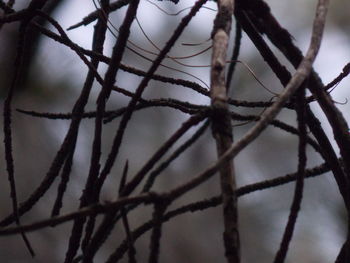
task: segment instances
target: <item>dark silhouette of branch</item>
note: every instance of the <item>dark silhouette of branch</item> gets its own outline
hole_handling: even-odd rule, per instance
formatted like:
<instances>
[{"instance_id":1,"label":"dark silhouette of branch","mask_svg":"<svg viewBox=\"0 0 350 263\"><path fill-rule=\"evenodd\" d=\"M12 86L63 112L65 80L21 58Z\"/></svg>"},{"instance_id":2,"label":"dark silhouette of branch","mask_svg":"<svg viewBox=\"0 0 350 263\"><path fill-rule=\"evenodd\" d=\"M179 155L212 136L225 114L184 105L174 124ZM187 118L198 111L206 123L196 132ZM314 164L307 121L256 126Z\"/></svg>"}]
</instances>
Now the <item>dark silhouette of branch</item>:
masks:
<instances>
[{"instance_id":1,"label":"dark silhouette of branch","mask_svg":"<svg viewBox=\"0 0 350 263\"><path fill-rule=\"evenodd\" d=\"M302 86L298 90L296 95L297 105L297 116L298 128L300 132L298 151L298 167L295 190L293 199L288 220L281 243L278 251L275 257L274 261L275 263L284 262L286 257L289 245L291 241L293 235L298 214L299 214L301 204L303 195L304 181L306 166L307 157L306 156L306 134L307 134L305 118L305 106L306 102L305 97L305 90L307 79Z\"/></svg>"},{"instance_id":2,"label":"dark silhouette of branch","mask_svg":"<svg viewBox=\"0 0 350 263\"><path fill-rule=\"evenodd\" d=\"M319 145L322 145L320 152L323 157L331 166L340 191L343 196L345 203L347 203L346 198L345 199L346 193L345 186L346 184L344 171L343 170L338 162L338 158L328 138L320 124L319 120L315 116L308 105L306 107L306 120L309 127L311 131L317 140ZM253 42L260 53L264 59L268 64L284 86L290 81L291 75L286 69L277 59L261 36L257 32L255 27L252 26L251 21L247 15L247 13L241 12L237 12L236 16L242 24L245 31ZM278 30L282 32L286 35L285 30L282 29ZM264 15L266 16L270 16L270 12ZM274 21L274 18L270 18L269 20ZM287 39L287 35L285 38Z\"/></svg>"},{"instance_id":3,"label":"dark silhouette of branch","mask_svg":"<svg viewBox=\"0 0 350 263\"><path fill-rule=\"evenodd\" d=\"M234 47L231 58L230 65L228 69L226 85L228 90L230 89L230 86L233 76L237 62L236 62L238 58L240 52L241 46L242 32L242 28L239 22L237 20L236 23L236 29L235 36Z\"/></svg>"},{"instance_id":4,"label":"dark silhouette of branch","mask_svg":"<svg viewBox=\"0 0 350 263\"><path fill-rule=\"evenodd\" d=\"M85 218L83 217L75 220L73 226L65 259L65 262L71 262L74 258L76 254L79 247L80 241L82 234L83 227L85 222ZM73 114L77 114L76 119L79 123L82 118L83 110L85 106L93 84L94 78L94 72L90 69L86 78L85 83L81 97L81 103L76 106L78 108L75 113L73 108ZM103 48L107 26L101 18L96 24L95 29L93 41L92 45L93 45L92 49L96 52L103 53ZM94 181L91 174L91 170L93 169L95 164L93 160L94 156L91 161L90 172L88 178L86 182L85 188L80 200L80 208L90 204L91 202L88 197L91 194ZM93 58L91 62L94 68L98 68L99 61ZM108 9L109 1L102 1L103 5L108 13ZM76 135L73 142L76 142L77 137ZM54 209L52 215L55 215L55 211ZM72 122L73 125L74 118Z\"/></svg>"},{"instance_id":5,"label":"dark silhouette of branch","mask_svg":"<svg viewBox=\"0 0 350 263\"><path fill-rule=\"evenodd\" d=\"M12 102L15 90L18 84L20 72L22 67L23 58L25 41L26 34L26 30L29 22L29 18L21 23L20 27L19 38L16 57L14 61L14 72L11 84L4 102L3 115L4 146L5 150L6 169L10 186L10 193L12 202L13 216L14 220L19 227L20 224L20 215L18 207L16 184L15 178L14 163L13 153L12 138ZM22 233L22 237L28 250L33 257L36 255L29 241L24 233Z\"/></svg>"},{"instance_id":6,"label":"dark silhouette of branch","mask_svg":"<svg viewBox=\"0 0 350 263\"><path fill-rule=\"evenodd\" d=\"M108 202L104 204L94 204L68 214L58 216L31 224L18 227L11 227L0 229L0 235L11 235L19 233L22 231L27 232L33 231L54 225L58 225L75 219L79 217L95 214L102 214L109 210L111 210L128 205L142 203L149 204L156 199L153 192L147 192L134 197L121 197L117 200L113 202ZM237 189L237 195L238 197L257 191L265 190L271 188L295 181L297 177L297 173L294 173L268 180L265 180L260 182L247 185ZM176 214L190 212L198 211L221 204L221 196L218 196L191 204L167 213L173 214L177 210ZM311 169L307 169L305 173L305 178L310 178L318 176L330 171L330 170L326 163L324 163Z\"/></svg>"}]
</instances>

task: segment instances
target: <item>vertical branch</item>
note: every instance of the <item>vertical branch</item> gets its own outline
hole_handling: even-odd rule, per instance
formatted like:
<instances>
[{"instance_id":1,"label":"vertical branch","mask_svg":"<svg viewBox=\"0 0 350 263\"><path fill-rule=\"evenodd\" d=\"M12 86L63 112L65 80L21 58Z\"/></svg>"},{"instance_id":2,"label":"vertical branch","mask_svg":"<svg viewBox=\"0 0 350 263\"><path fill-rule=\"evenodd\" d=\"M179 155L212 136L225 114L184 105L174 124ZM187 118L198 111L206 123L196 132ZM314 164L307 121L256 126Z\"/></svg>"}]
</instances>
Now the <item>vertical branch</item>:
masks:
<instances>
[{"instance_id":1,"label":"vertical branch","mask_svg":"<svg viewBox=\"0 0 350 263\"><path fill-rule=\"evenodd\" d=\"M128 243L128 249L129 263L137 263L136 259L135 254L136 256L136 250L134 244L133 238L130 230L130 226L127 214L125 207L121 208L121 214L123 225L125 229L126 234ZM119 197L121 193L126 181L128 170L128 161L127 159L124 169L120 182L119 191Z\"/></svg>"},{"instance_id":2,"label":"vertical branch","mask_svg":"<svg viewBox=\"0 0 350 263\"><path fill-rule=\"evenodd\" d=\"M242 35L242 27L239 21L236 21L236 30L235 35L234 46L231 58L230 64L228 70L226 84L227 89L229 92L231 82L234 74L237 62L236 61L238 58L240 52Z\"/></svg>"},{"instance_id":3,"label":"vertical branch","mask_svg":"<svg viewBox=\"0 0 350 263\"><path fill-rule=\"evenodd\" d=\"M112 56L104 80L102 88L97 100L97 107L95 123L95 129L92 150L89 173L84 192L81 198L81 202L80 206L83 207L95 200L93 198L98 198L95 193L99 192L94 185L98 177L100 169L101 146L102 132L102 123L107 101L110 95L112 88L115 83L121 60L123 56L127 41L129 37L131 25L136 15L139 3L139 0L135 0L130 2L123 22L120 28L120 34L113 48ZM70 240L70 245L67 253L66 260L67 263L71 261L74 255L76 254L77 246L76 242L80 241L82 228L86 220L82 219L75 222L72 232L72 236ZM95 219L92 217L89 222L89 228L86 237L90 236L93 229L94 221ZM91 262L95 251L93 250L86 258L84 262ZM85 246L88 239L85 237L84 246ZM107 6L110 2L105 1Z\"/></svg>"},{"instance_id":4,"label":"vertical branch","mask_svg":"<svg viewBox=\"0 0 350 263\"><path fill-rule=\"evenodd\" d=\"M162 221L163 215L168 205L168 200L167 200L160 196L159 200L156 201L154 205L154 210L153 217L154 225L153 230L151 235L150 248L150 253L148 262L151 263L155 263L159 262L160 243L162 232Z\"/></svg>"},{"instance_id":5,"label":"vertical branch","mask_svg":"<svg viewBox=\"0 0 350 263\"><path fill-rule=\"evenodd\" d=\"M82 116L90 94L94 80L94 72L90 69L87 74L83 89L79 98L74 106L72 113L73 113L73 117L70 130L72 133L73 138L71 143L73 147L70 154L73 154L77 139L78 134L78 130ZM76 254L79 247L83 226L85 222L85 218L83 217L75 220L74 222L66 254L65 262L71 262ZM105 37L107 26L104 20L100 18L95 26L92 44L93 51L103 54L103 46L105 41ZM88 190L90 187L86 186L81 198L81 202L80 207L83 207L87 203L85 194L90 193ZM92 59L91 62L94 68L98 69L99 61L95 59ZM102 5L107 8L110 1L106 0L102 1ZM68 156L65 167L68 165L69 166L70 157L74 156ZM59 197L59 193L56 201L58 204L60 199ZM62 177L64 178L65 171L65 168ZM53 213L59 211L54 209ZM88 185L89 180L88 179L86 184ZM104 12L108 13L108 10Z\"/></svg>"},{"instance_id":6,"label":"vertical branch","mask_svg":"<svg viewBox=\"0 0 350 263\"><path fill-rule=\"evenodd\" d=\"M14 167L13 151L12 146L12 101L15 89L18 83L22 62L25 44L25 37L27 25L27 22L23 22L20 27L20 34L17 48L17 52L14 64L14 74L10 88L4 102L3 114L4 120L3 119L4 142L5 154L6 166L10 188L10 196L11 196L14 219L17 225L20 226L20 222L18 210L18 204L16 186ZM33 256L35 255L34 251L31 246L29 241L24 233L22 233L22 237L31 255Z\"/></svg>"},{"instance_id":7,"label":"vertical branch","mask_svg":"<svg viewBox=\"0 0 350 263\"><path fill-rule=\"evenodd\" d=\"M290 213L280 247L276 255L274 262L276 263L280 263L284 262L287 254L289 245L293 235L298 214L300 209L303 193L305 172L306 166L306 136L307 134L305 118L305 107L306 103L305 98L305 84L301 86L297 92L296 101L296 107L298 126L300 134L299 140L298 155L298 168L297 177L294 195L293 201L291 206Z\"/></svg>"},{"instance_id":8,"label":"vertical branch","mask_svg":"<svg viewBox=\"0 0 350 263\"><path fill-rule=\"evenodd\" d=\"M35 9L41 9L45 5L45 1L41 0L32 0L28 6L26 15L23 18L20 25L19 39L17 49L17 54L15 59L14 68L14 74L12 82L6 98L4 102L4 107L3 111L4 117L4 140L5 154L6 164L11 191L12 204L13 208L13 214L17 225L20 225L20 221L19 216L17 198L16 187L14 173L14 164L12 152L12 143L11 116L12 110L11 108L14 91L19 81L19 76L21 71L21 67L23 62L23 58L25 54L25 43L26 31L30 22L34 15ZM22 237L31 255L34 256L35 254L31 246L29 241L23 232ZM14 3L14 1L9 1L8 7L11 7Z\"/></svg>"},{"instance_id":9,"label":"vertical branch","mask_svg":"<svg viewBox=\"0 0 350 263\"><path fill-rule=\"evenodd\" d=\"M225 81L225 69L227 50L234 6L234 0L222 0L218 2L219 11L214 22L214 27L212 35L213 39L213 49L211 65L211 102L213 110L212 121L212 126L213 136L216 141L218 156L220 157L231 146L233 141L231 120L228 108L228 104L227 89ZM223 234L226 258L228 263L238 263L240 260L240 250L238 226L237 197L235 191L236 186L234 172L233 159L221 165L220 169L221 187L223 202L224 230Z\"/></svg>"}]
</instances>

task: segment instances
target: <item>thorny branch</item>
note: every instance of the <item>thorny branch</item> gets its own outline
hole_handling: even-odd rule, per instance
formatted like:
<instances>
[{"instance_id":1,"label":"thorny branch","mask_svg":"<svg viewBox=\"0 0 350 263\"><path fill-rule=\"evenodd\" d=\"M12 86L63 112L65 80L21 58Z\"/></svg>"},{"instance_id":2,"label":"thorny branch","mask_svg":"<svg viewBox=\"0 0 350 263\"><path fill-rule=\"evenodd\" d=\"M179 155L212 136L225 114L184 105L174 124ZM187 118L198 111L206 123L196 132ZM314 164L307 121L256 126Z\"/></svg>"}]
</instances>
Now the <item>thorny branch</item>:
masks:
<instances>
[{"instance_id":1,"label":"thorny branch","mask_svg":"<svg viewBox=\"0 0 350 263\"><path fill-rule=\"evenodd\" d=\"M139 0L93 1L97 9L67 30L73 30L96 21L91 49L83 48L71 40L59 22L43 11L46 0L33 0L23 9L17 11L15 1L0 1L0 30L11 24L19 22L17 55L14 59L12 84L8 87L3 109L4 154L12 203L12 213L0 221L0 236L21 234L30 252L35 255L25 233L68 222L72 223L65 261L92 263L121 220L124 230L125 240L111 250L107 262L117 262L127 253L129 262L137 262L137 251L136 240L151 231L148 259L152 263L161 261L163 243L167 241L163 230L165 222L176 219L180 215L190 216L189 212L205 211L212 207L223 205L223 245L227 262L237 263L241 262L237 201L240 196L295 181L296 185L289 216L280 247L275 257L275 262L284 262L292 239L298 214L304 212L299 208L303 198L304 179L332 171L349 216L350 202L349 180L350 172L350 135L346 120L332 99L330 91L350 74L350 64L345 65L342 72L325 87L312 66L321 44L329 0L318 0L310 45L305 57L293 42L290 33L279 24L267 3L262 0L217 0L217 9L212 31L212 51L210 74L210 90L206 89L207 84L199 78L183 71L172 69L175 74L182 73L195 78L199 83L180 77L156 73L159 67L171 68L163 60L170 57L176 62L179 57L172 57L169 52L179 41L180 37L195 15L203 8L207 0L197 0L174 30L163 48L159 48L146 34L137 20L142 32L157 52L142 50L155 56L153 61L137 51L133 53L152 63L147 71L122 62L129 48L129 38L136 15L141 12ZM39 185L26 200L18 204L15 175L16 155L13 148L13 134L17 132L12 123L12 107L21 73L21 60L26 47L26 31L29 27L73 52L88 69L85 80L72 108L64 113L41 113L34 109L17 111L31 117L68 120L69 128L44 177ZM297 173L237 188L234 167L234 158L256 139L268 126L281 129L299 139ZM132 169L127 161L122 175L114 174L113 167L125 165L118 158L120 147L129 145L127 139L130 120L136 112L143 112L151 108L171 108L175 114L184 113L190 116L146 159L138 170ZM237 100L229 97L228 89L237 90L231 84L237 59L240 54L242 33L247 35L284 88L279 95L268 101ZM183 179L178 179L176 186L154 192L154 188L160 178L166 175L166 168L172 165L176 159L203 137L209 124L216 144L217 160L195 176L189 174ZM71 184L71 178L81 125L84 118L95 119L94 134L90 149L89 171L84 180L78 208L66 214L61 214L67 187ZM209 98L212 103L208 105L172 98L160 97L149 99L144 94L152 81L182 88ZM175 209L171 207L178 199L198 188L216 173L220 174L221 194L198 202L189 201ZM21 225L21 216L34 209L39 200L45 200L59 174L60 180L50 218L42 218L30 224ZM340 159L310 105L314 101L320 105L333 131L334 138L340 151ZM113 201L103 202L101 197L108 179L120 176L120 184ZM132 223L133 211L138 211L142 206L153 207L153 215L136 229ZM264 34L280 50L296 69L293 76L279 60L262 36ZM311 145L316 153L324 159L325 163L312 169L306 168L307 145ZM236 122L248 121L255 124L239 138L233 140L232 120ZM296 112L298 128L275 118L282 109ZM340 263L347 263L350 259L350 230L336 261ZM141 78L133 92L128 83L115 84L122 72ZM116 38L111 57L103 54L108 28ZM103 132L108 126L115 125L113 142L106 150L103 146ZM129 99L127 105L108 110L111 94ZM110 15L122 9L126 9L121 27L117 28L111 25ZM93 111L86 110L95 80L100 87ZM232 21L237 25L231 61L227 58ZM263 108L263 114L239 114L234 107ZM171 152L172 147L180 142L189 130L200 123L201 127L187 140ZM54 26L53 31L36 22L35 17L40 17ZM101 62L108 66L104 78L99 71ZM305 89L309 89L313 95L305 98ZM226 63L230 63L229 70L225 73ZM103 158L104 151L108 153L105 162ZM180 1L170 0L174 5ZM152 6L163 3L155 1ZM148 256L140 255L144 260ZM97 217L102 214L102 221ZM313 135L308 134L307 127Z\"/></svg>"},{"instance_id":2,"label":"thorny branch","mask_svg":"<svg viewBox=\"0 0 350 263\"><path fill-rule=\"evenodd\" d=\"M10 235L18 233L35 231L39 229L51 226L55 226L61 224L71 221L72 219L88 215L99 214L103 214L105 211L110 210L130 204L135 204L142 203L149 204L153 198L152 193L144 193L134 197L120 198L113 202L109 202L105 204L91 205L74 212L29 224L18 227L11 227L0 229L0 235ZM237 188L236 193L238 197L257 191L263 190L293 182L296 180L298 173L294 173L264 181L246 185L240 188ZM322 175L330 171L326 163L324 163L311 169L307 169L305 173L305 178L310 178ZM222 200L221 195L220 195L213 198L202 201L198 203L206 204L210 203L214 206L221 204ZM194 202L191 207L186 209L182 208L179 210L186 210L181 213L188 211L193 212L206 209L204 204L199 208L195 208L197 203Z\"/></svg>"}]
</instances>

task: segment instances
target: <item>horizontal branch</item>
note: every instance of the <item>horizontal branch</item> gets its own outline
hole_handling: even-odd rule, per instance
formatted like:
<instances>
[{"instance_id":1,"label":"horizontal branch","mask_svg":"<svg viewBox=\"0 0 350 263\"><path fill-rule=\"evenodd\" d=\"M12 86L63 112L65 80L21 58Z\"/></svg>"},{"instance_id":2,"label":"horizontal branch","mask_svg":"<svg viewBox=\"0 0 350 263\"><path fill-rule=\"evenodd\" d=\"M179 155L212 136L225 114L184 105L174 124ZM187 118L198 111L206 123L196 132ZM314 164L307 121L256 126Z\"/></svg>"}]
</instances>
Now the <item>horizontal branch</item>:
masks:
<instances>
[{"instance_id":1,"label":"horizontal branch","mask_svg":"<svg viewBox=\"0 0 350 263\"><path fill-rule=\"evenodd\" d=\"M47 227L54 226L71 221L79 217L101 214L130 205L145 203L143 204L152 204L153 201L158 200L159 196L150 192L148 193L143 193L136 196L126 197L122 197L115 201L111 202L107 202L104 204L96 204L85 207L73 212L63 215L54 217L44 220L21 226L22 227L12 227L0 228L0 236L4 236L16 234L23 232L30 232ZM257 191L265 190L274 187L295 181L298 173L287 174L287 175L268 180L246 185L237 189L236 192L238 197ZM330 171L329 166L325 163L322 164L311 169L306 169L305 178L310 178L318 176ZM202 209L197 208L180 208L182 210L194 212L208 208L207 203L212 203L213 201L208 200L214 200L214 206L221 204L221 196L217 196L197 203L201 204ZM166 214L167 215L175 212L171 211ZM191 204L192 207L197 207L193 204Z\"/></svg>"}]
</instances>

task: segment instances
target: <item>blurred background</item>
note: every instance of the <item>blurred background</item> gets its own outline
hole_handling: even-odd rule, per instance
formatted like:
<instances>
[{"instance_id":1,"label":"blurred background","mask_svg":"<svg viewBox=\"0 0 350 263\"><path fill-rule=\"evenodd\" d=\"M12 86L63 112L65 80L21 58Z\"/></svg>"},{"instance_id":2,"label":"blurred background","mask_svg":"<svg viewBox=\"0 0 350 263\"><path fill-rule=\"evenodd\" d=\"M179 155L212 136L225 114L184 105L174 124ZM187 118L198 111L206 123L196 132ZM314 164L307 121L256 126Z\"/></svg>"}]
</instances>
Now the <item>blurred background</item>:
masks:
<instances>
[{"instance_id":1,"label":"blurred background","mask_svg":"<svg viewBox=\"0 0 350 263\"><path fill-rule=\"evenodd\" d=\"M83 85L87 68L72 50L39 34L33 28L28 43L24 70L14 98L13 109L66 113L71 111ZM345 212L336 184L330 173L306 180L301 211L286 262L334 262L346 235ZM239 199L239 205L242 248L242 262L271 262L278 248L288 216L294 188L294 183L246 195ZM29 116L13 111L13 135L15 170L19 201L26 200L43 178L65 135L70 124L70 120L49 120ZM192 214L182 215L164 225L161 262L225 262L222 241L222 225L221 206ZM107 201L116 197L120 177L125 161L129 159L130 175L134 174L158 148L189 116L169 108L150 108L134 114L128 129L116 164L103 190L103 199ZM295 172L297 164L297 138L275 128L269 128L235 159L238 187ZM350 1L332 1L322 47L314 66L325 84L336 77L350 60L349 13ZM0 258L2 262L63 262L71 228L71 222L52 228L47 228L27 234L37 254L36 258L31 259L20 236L0 237ZM134 44L157 53L141 30L161 49L188 9L177 15L167 15L159 7L173 14L193 5L194 1L181 1L176 5L169 1L143 0L139 9L137 18L143 29L133 22L130 46ZM215 145L209 129L202 138L171 165L159 178L154 189L166 191L204 170L216 157ZM316 0L308 1L297 0L291 1L267 0L275 17L293 36L296 44L305 52L309 43ZM64 200L63 213L76 210L89 166L94 125L93 119L85 119L81 125L73 168L73 175ZM210 0L190 24L170 54L174 56L187 56L198 52L210 46L209 40L216 8L216 4ZM157 73L196 82L205 88L210 85L209 68L211 50L202 54L182 61L189 66L180 65L169 59L163 63L180 71L161 67ZM18 35L18 23L4 25L0 32L0 102L2 106L12 75ZM47 10L65 29L78 22L95 9L93 2L84 0L67 1L63 0L49 0ZM261 87L249 71L241 64L237 64L229 95L235 99L255 101L271 99L273 95ZM274 92L280 92L283 88L244 33L239 59L247 64L263 84ZM183 87L152 81L144 94L144 98L176 98L196 104L209 105L209 98ZM47 218L50 214L57 190L57 181L45 196L22 220L23 225ZM1 143L0 160L0 217L5 217L12 211L3 148ZM172 208L219 194L219 182L217 178L213 178L194 191L172 204ZM331 94L345 116L349 121L349 79L344 79ZM90 49L94 23L67 32L68 36L80 46ZM124 238L124 230L118 225L94 262L103 262ZM119 70L116 85L132 91L136 88L141 78ZM150 62L127 50L122 63L145 70L149 68ZM107 155L115 132L118 126L118 119L104 126L104 139L103 158ZM151 217L151 212L143 208L130 214L131 227L136 228ZM149 234L136 241L138 259L142 262L148 257ZM113 92L107 107L110 111L125 106L130 99ZM331 131L321 110L314 102L311 107L332 139ZM115 41L115 29L111 27L103 53L109 56ZM126 7L111 14L111 23L118 29L123 19ZM308 168L322 163L321 158L310 148L308 152ZM285 110L277 118L295 126L295 113ZM96 98L101 86L95 84L86 110L94 110ZM240 138L254 123L234 127L234 138ZM242 114L260 114L262 109L257 110L232 106L233 111ZM27 6L29 1L16 1L14 8L18 10ZM288 69L293 69L277 50L273 49ZM190 131L177 145L189 138L197 128ZM107 66L101 64L100 71L102 77ZM42 24L54 30L50 25L38 20ZM236 32L233 24L232 39Z\"/></svg>"}]
</instances>

